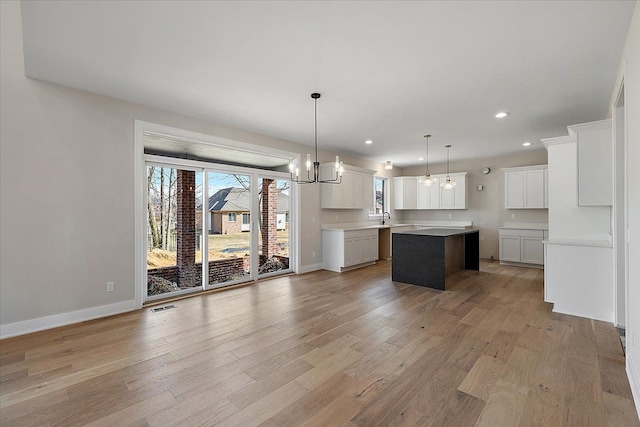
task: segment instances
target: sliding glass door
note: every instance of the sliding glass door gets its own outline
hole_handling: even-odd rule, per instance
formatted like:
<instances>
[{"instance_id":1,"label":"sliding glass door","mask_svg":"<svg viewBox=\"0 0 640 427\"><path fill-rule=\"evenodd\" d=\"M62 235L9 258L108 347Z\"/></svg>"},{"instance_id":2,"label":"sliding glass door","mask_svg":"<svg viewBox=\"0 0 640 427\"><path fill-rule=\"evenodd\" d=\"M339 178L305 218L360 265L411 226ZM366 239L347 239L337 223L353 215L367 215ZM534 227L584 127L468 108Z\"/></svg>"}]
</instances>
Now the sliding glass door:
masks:
<instances>
[{"instance_id":1,"label":"sliding glass door","mask_svg":"<svg viewBox=\"0 0 640 427\"><path fill-rule=\"evenodd\" d=\"M223 167L212 169L198 162L180 162L186 164L194 164L194 168L148 161L146 165L147 178L146 243L147 279L146 300L152 300L254 280L260 277L291 271L290 264L291 247L290 238L292 211L290 181L281 174L266 175L247 168Z\"/></svg>"},{"instance_id":2,"label":"sliding glass door","mask_svg":"<svg viewBox=\"0 0 640 427\"><path fill-rule=\"evenodd\" d=\"M191 292L202 288L201 271L202 254L201 249L202 211L200 207L202 199L202 172L158 164L147 164L147 255L147 298Z\"/></svg>"},{"instance_id":3,"label":"sliding glass door","mask_svg":"<svg viewBox=\"0 0 640 427\"><path fill-rule=\"evenodd\" d=\"M206 171L208 194L205 212L207 218L206 231L207 236L208 272L207 287L218 287L251 279L252 237L251 209L253 196L251 183L252 175L240 173Z\"/></svg>"},{"instance_id":4,"label":"sliding glass door","mask_svg":"<svg viewBox=\"0 0 640 427\"><path fill-rule=\"evenodd\" d=\"M259 176L259 218L258 251L259 257L258 274L262 276L290 270L290 217L291 211L290 194L291 180L282 178Z\"/></svg>"}]
</instances>

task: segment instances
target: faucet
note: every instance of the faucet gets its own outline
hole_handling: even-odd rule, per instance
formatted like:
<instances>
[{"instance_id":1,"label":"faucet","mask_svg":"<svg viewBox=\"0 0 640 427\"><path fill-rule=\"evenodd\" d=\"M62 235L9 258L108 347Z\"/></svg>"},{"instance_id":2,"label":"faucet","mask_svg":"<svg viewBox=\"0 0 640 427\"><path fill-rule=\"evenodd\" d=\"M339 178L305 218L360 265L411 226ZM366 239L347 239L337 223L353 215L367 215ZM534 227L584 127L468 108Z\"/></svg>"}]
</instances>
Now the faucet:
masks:
<instances>
[{"instance_id":1,"label":"faucet","mask_svg":"<svg viewBox=\"0 0 640 427\"><path fill-rule=\"evenodd\" d=\"M386 224L385 223L385 215L387 215L389 220L390 220L390 216L389 212L383 212L382 217L382 225Z\"/></svg>"}]
</instances>

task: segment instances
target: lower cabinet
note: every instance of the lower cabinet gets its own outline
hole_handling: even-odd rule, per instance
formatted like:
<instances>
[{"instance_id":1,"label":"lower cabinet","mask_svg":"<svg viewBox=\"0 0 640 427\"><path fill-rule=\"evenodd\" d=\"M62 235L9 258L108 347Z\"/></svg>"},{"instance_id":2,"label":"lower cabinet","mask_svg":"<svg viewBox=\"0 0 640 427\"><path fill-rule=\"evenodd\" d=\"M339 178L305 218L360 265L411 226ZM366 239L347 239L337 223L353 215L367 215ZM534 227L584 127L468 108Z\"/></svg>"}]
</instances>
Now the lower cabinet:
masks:
<instances>
[{"instance_id":1,"label":"lower cabinet","mask_svg":"<svg viewBox=\"0 0 640 427\"><path fill-rule=\"evenodd\" d=\"M536 266L544 266L544 248L543 244L544 230L516 229L500 229L499 233L500 259L500 263L515 263L530 264Z\"/></svg>"},{"instance_id":2,"label":"lower cabinet","mask_svg":"<svg viewBox=\"0 0 640 427\"><path fill-rule=\"evenodd\" d=\"M355 230L351 231L335 230L326 230L322 231L322 239L323 267L328 270L339 272L360 266L368 265L374 262L378 259L378 229L370 230Z\"/></svg>"}]
</instances>

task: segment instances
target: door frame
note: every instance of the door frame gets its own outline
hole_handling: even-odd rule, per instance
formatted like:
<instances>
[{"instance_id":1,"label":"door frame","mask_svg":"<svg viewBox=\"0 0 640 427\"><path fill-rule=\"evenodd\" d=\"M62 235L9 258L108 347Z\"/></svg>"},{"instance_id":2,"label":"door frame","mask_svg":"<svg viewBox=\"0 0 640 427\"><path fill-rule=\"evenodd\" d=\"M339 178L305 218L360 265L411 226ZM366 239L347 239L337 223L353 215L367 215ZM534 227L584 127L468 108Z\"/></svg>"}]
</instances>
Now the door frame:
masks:
<instances>
[{"instance_id":1,"label":"door frame","mask_svg":"<svg viewBox=\"0 0 640 427\"><path fill-rule=\"evenodd\" d=\"M175 167L200 168L205 172L209 170L232 170L252 176L252 186L257 185L258 175L269 175L286 179L291 178L288 173L241 166L234 166L205 161L181 159L177 158L144 154L144 132L149 132L192 141L196 143L220 146L286 159L299 159L301 154L195 132L140 120L134 120L134 259L134 297L136 308L141 308L146 300L146 284L147 276L146 259L147 245L145 216L147 207L146 174L146 161L152 161ZM290 236L290 269L297 273L299 268L300 254L298 250L300 210L300 200L297 186L291 186L291 209L290 218L293 224ZM203 217L203 232L211 218ZM255 200L252 204L252 210L257 203L257 192L252 192L255 196ZM203 176L203 196L206 189L205 176ZM255 270L257 279L257 269L252 268L252 275ZM253 214L252 225L257 215ZM208 244L203 244L203 249L207 248Z\"/></svg>"}]
</instances>

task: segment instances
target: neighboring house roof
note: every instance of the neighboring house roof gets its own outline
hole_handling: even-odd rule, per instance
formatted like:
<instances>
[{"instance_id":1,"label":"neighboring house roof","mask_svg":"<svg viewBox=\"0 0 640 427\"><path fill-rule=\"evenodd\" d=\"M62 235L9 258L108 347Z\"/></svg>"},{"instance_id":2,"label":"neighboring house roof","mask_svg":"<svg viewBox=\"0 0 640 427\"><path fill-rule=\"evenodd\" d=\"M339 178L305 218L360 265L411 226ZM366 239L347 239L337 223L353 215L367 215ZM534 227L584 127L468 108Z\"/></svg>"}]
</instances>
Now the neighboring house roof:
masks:
<instances>
[{"instance_id":1,"label":"neighboring house roof","mask_svg":"<svg viewBox=\"0 0 640 427\"><path fill-rule=\"evenodd\" d=\"M250 207L250 192L244 188L234 187L230 187L219 190L208 199L208 211L237 211L248 212ZM289 211L289 196L282 192L278 192L277 207L277 212L283 213Z\"/></svg>"}]
</instances>

